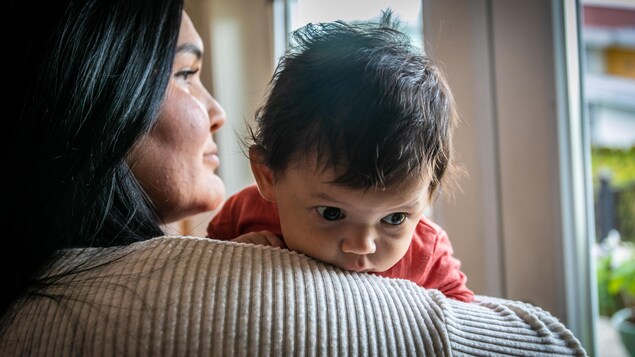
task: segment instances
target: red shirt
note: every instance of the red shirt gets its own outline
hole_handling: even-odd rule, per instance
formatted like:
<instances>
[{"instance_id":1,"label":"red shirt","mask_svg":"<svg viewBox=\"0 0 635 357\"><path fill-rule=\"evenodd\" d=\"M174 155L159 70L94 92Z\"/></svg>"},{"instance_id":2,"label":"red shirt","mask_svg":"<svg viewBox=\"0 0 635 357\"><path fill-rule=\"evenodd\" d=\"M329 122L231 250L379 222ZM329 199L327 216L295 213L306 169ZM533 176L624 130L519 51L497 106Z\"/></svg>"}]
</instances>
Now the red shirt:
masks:
<instances>
[{"instance_id":1,"label":"red shirt","mask_svg":"<svg viewBox=\"0 0 635 357\"><path fill-rule=\"evenodd\" d=\"M466 287L467 278L460 268L460 261L453 257L453 250L446 232L433 222L424 217L419 221L412 238L410 246L403 258L392 267L386 271L374 274L385 277L407 279L425 288L436 289L448 297L467 302L473 301L474 293ZM251 185L229 198L211 220L207 228L208 237L221 240L230 240L243 234L256 231L267 230L278 236L282 237L278 211L275 203L264 200L260 194L256 185Z\"/></svg>"}]
</instances>

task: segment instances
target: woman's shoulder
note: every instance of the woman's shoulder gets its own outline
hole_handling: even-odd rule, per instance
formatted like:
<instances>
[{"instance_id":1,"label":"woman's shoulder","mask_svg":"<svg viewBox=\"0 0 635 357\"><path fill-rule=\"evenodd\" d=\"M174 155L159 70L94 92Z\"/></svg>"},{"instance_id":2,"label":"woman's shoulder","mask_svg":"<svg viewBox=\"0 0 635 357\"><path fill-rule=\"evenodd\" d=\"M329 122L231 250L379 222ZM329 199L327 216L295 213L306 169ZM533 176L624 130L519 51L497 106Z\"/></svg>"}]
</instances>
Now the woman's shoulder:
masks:
<instances>
[{"instance_id":1,"label":"woman's shoulder","mask_svg":"<svg viewBox=\"0 0 635 357\"><path fill-rule=\"evenodd\" d=\"M285 249L200 238L165 236L117 249L67 251L59 262L80 262L85 268L79 273L64 277L48 291L53 298L41 297L27 300L16 307L14 319L0 339L0 353L19 354L28 351L36 355L55 350L61 354L188 355L301 355L377 354L448 355L461 352L479 355L480 347L484 353L519 354L528 347L537 353L553 353L565 355L585 355L579 342L564 326L548 313L531 306L505 300L482 298L475 303L463 303L446 298L436 290L426 290L407 280L382 278L374 275L346 271Z\"/></svg>"}]
</instances>

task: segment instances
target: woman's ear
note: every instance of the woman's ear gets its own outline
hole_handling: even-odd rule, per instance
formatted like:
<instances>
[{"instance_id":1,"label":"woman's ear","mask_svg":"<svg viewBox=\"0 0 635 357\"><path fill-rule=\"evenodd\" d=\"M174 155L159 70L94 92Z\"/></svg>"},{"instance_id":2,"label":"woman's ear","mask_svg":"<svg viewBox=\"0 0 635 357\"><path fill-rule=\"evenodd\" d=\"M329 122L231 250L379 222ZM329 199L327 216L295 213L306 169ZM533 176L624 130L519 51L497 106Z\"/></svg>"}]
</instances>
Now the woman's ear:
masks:
<instances>
[{"instance_id":1,"label":"woman's ear","mask_svg":"<svg viewBox=\"0 0 635 357\"><path fill-rule=\"evenodd\" d=\"M273 172L264 162L263 154L261 150L253 146L249 147L249 157L251 168L257 184L259 192L264 199L268 201L274 202L276 201L275 188L275 181Z\"/></svg>"}]
</instances>

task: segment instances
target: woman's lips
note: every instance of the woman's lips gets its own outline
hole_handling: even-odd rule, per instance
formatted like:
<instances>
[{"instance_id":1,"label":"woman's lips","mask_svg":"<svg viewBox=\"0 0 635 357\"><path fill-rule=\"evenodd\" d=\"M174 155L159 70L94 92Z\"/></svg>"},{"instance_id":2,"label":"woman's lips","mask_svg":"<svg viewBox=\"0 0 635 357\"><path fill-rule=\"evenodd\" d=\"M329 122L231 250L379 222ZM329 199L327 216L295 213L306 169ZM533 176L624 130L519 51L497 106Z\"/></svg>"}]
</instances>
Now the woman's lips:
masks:
<instances>
[{"instance_id":1,"label":"woman's lips","mask_svg":"<svg viewBox=\"0 0 635 357\"><path fill-rule=\"evenodd\" d=\"M204 159L205 161L210 163L212 166L216 168L217 167L220 165L220 160L218 156L217 157L216 152L214 152L210 153L204 154Z\"/></svg>"}]
</instances>

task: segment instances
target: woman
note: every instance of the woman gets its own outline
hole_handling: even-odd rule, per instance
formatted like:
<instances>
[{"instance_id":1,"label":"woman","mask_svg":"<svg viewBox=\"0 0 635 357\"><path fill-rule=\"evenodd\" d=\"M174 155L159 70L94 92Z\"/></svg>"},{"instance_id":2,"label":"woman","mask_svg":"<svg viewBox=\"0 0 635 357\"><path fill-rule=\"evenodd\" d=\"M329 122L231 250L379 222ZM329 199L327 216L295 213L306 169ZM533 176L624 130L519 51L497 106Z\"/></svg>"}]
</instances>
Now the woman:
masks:
<instances>
[{"instance_id":1,"label":"woman","mask_svg":"<svg viewBox=\"0 0 635 357\"><path fill-rule=\"evenodd\" d=\"M219 164L212 134L224 124L224 112L199 81L203 45L180 0L138 0L69 0L60 8L10 3L6 16L23 27L7 32L12 62L4 80L11 85L2 113L14 143L7 149L2 201L5 205L4 232L0 261L3 276L10 278L3 288L0 324L0 355L198 355L377 354L528 353L585 354L577 339L549 313L519 302L483 298L473 305L450 301L437 292L424 290L409 282L346 272L287 250L188 237L162 237L161 225L216 208L224 198L224 185L214 173Z\"/></svg>"},{"instance_id":2,"label":"woman","mask_svg":"<svg viewBox=\"0 0 635 357\"><path fill-rule=\"evenodd\" d=\"M3 274L11 278L2 297L1 313L21 294L39 294L38 288L52 281L36 279L37 271L46 270L57 249L72 247L101 247L127 244L163 234L160 225L215 208L224 198L224 184L214 172L219 164L212 135L225 122L224 111L200 82L202 42L187 15L181 24L182 1L167 1L159 10L153 1L130 3L126 1L69 1L66 7L57 8L52 14L46 5L20 9L16 1L9 7L11 18L25 17L24 29L11 39L15 66L10 74L18 90L11 91L3 122L13 122L11 136L19 138L9 152L9 171L19 173L9 178L9 183L3 191L9 215L5 225L16 239L3 240L2 259Z\"/></svg>"},{"instance_id":3,"label":"woman","mask_svg":"<svg viewBox=\"0 0 635 357\"><path fill-rule=\"evenodd\" d=\"M182 2L171 0L160 6L149 1L68 1L66 6L50 11L48 6L21 5L14 1L9 10L9 16L14 19L24 17L23 29L10 39L14 58L9 82L18 87L11 90L3 122L12 122L11 135L15 143L9 152L9 172L14 172L3 192L9 215L4 225L15 239L3 240L3 274L11 279L2 297L1 312L20 294L38 292L31 290L47 282L35 279L37 272L46 269L56 249L72 247L101 247L127 244L163 234L160 225L215 208L224 198L223 182L213 173L219 164L212 135L225 121L223 110L203 86L200 80L202 42L186 15L180 33Z\"/></svg>"}]
</instances>

